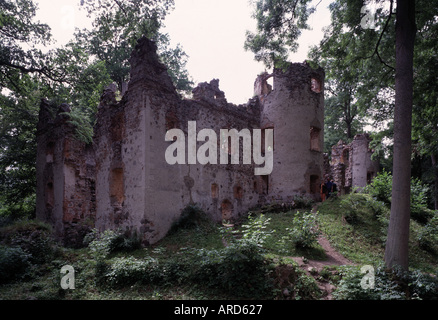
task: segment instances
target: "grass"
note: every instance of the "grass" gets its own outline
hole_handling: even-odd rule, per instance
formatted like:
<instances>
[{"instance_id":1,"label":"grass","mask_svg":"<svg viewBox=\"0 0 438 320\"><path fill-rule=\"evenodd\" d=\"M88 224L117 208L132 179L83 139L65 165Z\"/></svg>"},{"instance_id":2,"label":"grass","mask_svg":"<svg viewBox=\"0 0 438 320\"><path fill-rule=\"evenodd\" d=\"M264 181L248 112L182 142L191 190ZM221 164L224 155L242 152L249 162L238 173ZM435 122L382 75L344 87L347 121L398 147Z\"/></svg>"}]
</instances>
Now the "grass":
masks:
<instances>
[{"instance_id":1,"label":"grass","mask_svg":"<svg viewBox=\"0 0 438 320\"><path fill-rule=\"evenodd\" d=\"M137 283L117 289L96 284L96 270L98 265L89 249L70 249L58 247L51 259L32 266L32 270L23 279L7 284L0 285L0 299L88 299L92 300L111 299L117 300L124 299L135 300L139 299L156 300L181 299L231 299L236 298L211 289L202 283L173 283L158 285ZM354 263L360 265L368 264L379 265L383 261L385 238L385 228L389 210L374 201L369 195L353 194L325 201L317 207L319 228L334 248ZM227 227L210 223L203 223L188 229L182 228L174 232L152 246L128 252L113 253L105 259L105 263L110 264L118 258L127 257L134 257L138 259L146 259L150 257L162 262L171 262L178 258L186 259L190 262L192 250L222 250L228 236L240 238L249 220L243 220L236 223L233 228ZM306 249L296 248L292 242L282 241L290 232L286 229L292 227L297 210L282 212L266 212L266 210L256 210L251 214L258 217L263 212L264 217L269 220L262 231L267 235L263 245L265 258L277 266L288 265L298 268L292 257L303 257L310 260L323 260L327 257L322 247L318 244ZM423 226L411 220L410 249L410 263L412 268L434 274L438 268L438 256L421 249L418 245L417 236ZM61 277L60 268L67 264L74 266L76 290L62 290L59 285ZM22 233L26 228L46 230L46 227L33 221L28 226L23 222L15 226L0 230L3 234L9 236L19 229ZM296 279L301 285L301 291L305 286L315 287L313 278L306 277L300 269L300 275ZM329 267L319 274L320 278L330 278L331 274L336 273L337 267ZM312 293L308 296L319 297ZM265 298L272 299L273 295Z\"/></svg>"},{"instance_id":2,"label":"grass","mask_svg":"<svg viewBox=\"0 0 438 320\"><path fill-rule=\"evenodd\" d=\"M371 195L363 194L350 194L350 195L329 200L321 204L318 208L320 215L320 227L323 232L337 251L356 264L366 264L377 265L383 261L386 237L386 225L384 220L389 218L389 208L383 206L379 208L381 220L379 221ZM426 251L420 248L416 239L423 226L411 219L410 228L409 253L410 268L433 273L437 271L438 265L438 255ZM348 222L346 218L349 214L349 210L353 210L356 214L354 222ZM350 203L344 201L348 198Z\"/></svg>"},{"instance_id":3,"label":"grass","mask_svg":"<svg viewBox=\"0 0 438 320\"><path fill-rule=\"evenodd\" d=\"M266 218L271 219L267 231L276 231L266 240L265 245L266 250L270 253L280 257L301 256L314 260L324 260L326 257L324 250L318 243L309 248L298 248L291 242L282 243L281 240L289 234L287 228L291 228L293 225L292 221L296 213L300 211L306 211L302 209L278 213L266 213L264 214ZM255 214L259 214L256 210Z\"/></svg>"},{"instance_id":4,"label":"grass","mask_svg":"<svg viewBox=\"0 0 438 320\"><path fill-rule=\"evenodd\" d=\"M348 259L355 263L362 264L373 264L383 259L384 249L380 240L382 236L378 223L373 218L373 213L363 207L366 200L362 195L354 196L362 204L357 211L357 217L354 223L348 223L345 217L345 212L341 207L341 199L337 198L328 200L320 205L318 209L320 213L320 225L321 229L334 248Z\"/></svg>"}]
</instances>

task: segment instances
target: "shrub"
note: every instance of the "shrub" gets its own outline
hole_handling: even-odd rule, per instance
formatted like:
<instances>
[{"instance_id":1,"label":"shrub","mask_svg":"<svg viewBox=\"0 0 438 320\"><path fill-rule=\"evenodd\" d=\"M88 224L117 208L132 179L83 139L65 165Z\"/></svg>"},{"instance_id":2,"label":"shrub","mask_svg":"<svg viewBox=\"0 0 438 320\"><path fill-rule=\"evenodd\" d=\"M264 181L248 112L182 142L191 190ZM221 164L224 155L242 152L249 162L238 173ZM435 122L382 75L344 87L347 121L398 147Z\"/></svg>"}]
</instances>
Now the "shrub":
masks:
<instances>
[{"instance_id":1,"label":"shrub","mask_svg":"<svg viewBox=\"0 0 438 320\"><path fill-rule=\"evenodd\" d=\"M314 200L308 196L306 195L295 195L293 199L293 208L296 209L311 209L314 204Z\"/></svg>"},{"instance_id":2,"label":"shrub","mask_svg":"<svg viewBox=\"0 0 438 320\"><path fill-rule=\"evenodd\" d=\"M19 247L10 247L0 246L0 284L10 282L18 279L24 276L28 270L31 265L30 262L31 255L25 252Z\"/></svg>"},{"instance_id":3,"label":"shrub","mask_svg":"<svg viewBox=\"0 0 438 320\"><path fill-rule=\"evenodd\" d=\"M359 212L366 202L366 198L360 194L356 194L352 193L347 195L343 197L340 203L340 209L346 222L353 225L358 223L360 221L359 216Z\"/></svg>"},{"instance_id":4,"label":"shrub","mask_svg":"<svg viewBox=\"0 0 438 320\"><path fill-rule=\"evenodd\" d=\"M388 272L383 265L375 268L374 279L374 288L362 288L361 281L364 276L360 271L360 267L354 266L349 266L341 268L341 279L333 295L336 299L355 300L393 300L416 299L435 299L438 294L438 278L421 272L417 270L409 271L403 271L402 269L396 268Z\"/></svg>"},{"instance_id":5,"label":"shrub","mask_svg":"<svg viewBox=\"0 0 438 320\"><path fill-rule=\"evenodd\" d=\"M429 188L421 183L421 180L412 177L411 182L411 217L415 220L423 224L424 224L433 216L432 211L427 209L427 195L429 192ZM382 171L373 179L372 183L367 186L364 191L369 194L378 201L383 201L386 205L391 205L392 181L392 175L386 171Z\"/></svg>"},{"instance_id":6,"label":"shrub","mask_svg":"<svg viewBox=\"0 0 438 320\"><path fill-rule=\"evenodd\" d=\"M266 205L261 206L260 211L260 212L264 214L269 213L277 213L286 212L292 209L292 204L290 203L278 203L274 202Z\"/></svg>"},{"instance_id":7,"label":"shrub","mask_svg":"<svg viewBox=\"0 0 438 320\"><path fill-rule=\"evenodd\" d=\"M50 226L40 221L26 220L24 221L19 221L9 226L2 228L1 232L4 244L13 247L20 247L25 252L29 254L30 263L41 264L50 261L55 251L55 243L52 237Z\"/></svg>"},{"instance_id":8,"label":"shrub","mask_svg":"<svg viewBox=\"0 0 438 320\"><path fill-rule=\"evenodd\" d=\"M123 257L121 258L115 258L111 266L105 274L106 281L113 287L122 287L134 284L138 282L145 283L156 283L160 277L159 266L156 260L150 257L141 260L133 257Z\"/></svg>"},{"instance_id":9,"label":"shrub","mask_svg":"<svg viewBox=\"0 0 438 320\"><path fill-rule=\"evenodd\" d=\"M109 264L100 260L96 266L96 277L101 285L105 284L118 288L132 285L136 283L147 284L173 285L183 283L199 284L206 286L235 297L244 297L248 298L263 297L272 287L269 277L269 265L262 254L258 245L253 241L245 239L239 239L227 247L219 250L193 249L175 255L169 260L162 262L150 257L139 259L133 257L113 258Z\"/></svg>"},{"instance_id":10,"label":"shrub","mask_svg":"<svg viewBox=\"0 0 438 320\"><path fill-rule=\"evenodd\" d=\"M274 280L277 296L280 298L286 297L286 299L305 300L315 300L321 297L321 291L314 277L306 274L306 272L299 267L297 263L293 262L281 261L281 259L271 275Z\"/></svg>"},{"instance_id":11,"label":"shrub","mask_svg":"<svg viewBox=\"0 0 438 320\"><path fill-rule=\"evenodd\" d=\"M175 233L181 229L191 229L200 227L210 223L210 221L204 211L195 204L193 205L189 205L185 207L182 211L180 216L172 225L168 233L170 235Z\"/></svg>"},{"instance_id":12,"label":"shrub","mask_svg":"<svg viewBox=\"0 0 438 320\"><path fill-rule=\"evenodd\" d=\"M268 277L269 271L269 263L264 257L260 247L255 241L247 239L240 239L231 243L228 247L218 250L211 250L199 249L196 254L195 263L190 276L191 281L195 283L201 283L208 287L216 289L223 293L236 297L243 298L253 298L265 296L272 288L272 283Z\"/></svg>"},{"instance_id":13,"label":"shrub","mask_svg":"<svg viewBox=\"0 0 438 320\"><path fill-rule=\"evenodd\" d=\"M306 195L295 194L292 201L279 203L275 202L265 205L260 208L261 213L276 213L285 212L296 209L311 209L314 204L315 203L313 199Z\"/></svg>"},{"instance_id":14,"label":"shrub","mask_svg":"<svg viewBox=\"0 0 438 320\"><path fill-rule=\"evenodd\" d=\"M321 295L321 291L315 279L311 276L307 275L304 273L300 273L296 280L294 288L295 294L295 300L313 300L318 299Z\"/></svg>"},{"instance_id":15,"label":"shrub","mask_svg":"<svg viewBox=\"0 0 438 320\"><path fill-rule=\"evenodd\" d=\"M391 203L392 185L392 175L384 170L378 173L371 183L364 188L365 192L368 193L377 200L382 201L388 205Z\"/></svg>"},{"instance_id":16,"label":"shrub","mask_svg":"<svg viewBox=\"0 0 438 320\"><path fill-rule=\"evenodd\" d=\"M269 224L271 219L262 214L256 217L250 214L246 223L242 225L242 238L252 241L258 245L258 246L263 247L263 245L271 236L274 232L273 230L269 231L266 230Z\"/></svg>"},{"instance_id":17,"label":"shrub","mask_svg":"<svg viewBox=\"0 0 438 320\"><path fill-rule=\"evenodd\" d=\"M343 267L340 273L341 279L336 289L333 293L334 299L343 300L402 300L406 298L405 294L397 282L392 279L392 275L386 273L383 267L375 268L374 288L362 288L361 281L365 275L360 272L360 267L353 266Z\"/></svg>"},{"instance_id":18,"label":"shrub","mask_svg":"<svg viewBox=\"0 0 438 320\"><path fill-rule=\"evenodd\" d=\"M268 277L268 266L258 244L251 240L242 239L223 249L221 262L217 264L217 273L220 284L220 288L225 292L231 295L239 297L251 297L264 296L271 287Z\"/></svg>"},{"instance_id":19,"label":"shrub","mask_svg":"<svg viewBox=\"0 0 438 320\"><path fill-rule=\"evenodd\" d=\"M110 269L110 265L104 261L100 259L99 261L98 259L94 268L95 276L95 281L96 285L101 286L105 285L107 280L106 278L106 274L108 273Z\"/></svg>"},{"instance_id":20,"label":"shrub","mask_svg":"<svg viewBox=\"0 0 438 320\"><path fill-rule=\"evenodd\" d=\"M94 240L89 243L89 247L92 253L97 260L103 259L107 257L112 253L117 252L124 251L126 252L138 249L141 247L141 242L138 236L135 234L131 236L127 236L119 230L110 230L108 229L101 233L93 232L94 236Z\"/></svg>"},{"instance_id":21,"label":"shrub","mask_svg":"<svg viewBox=\"0 0 438 320\"><path fill-rule=\"evenodd\" d=\"M320 233L317 223L317 213L311 213L305 212L301 213L297 211L293 219L293 228L287 228L286 230L290 231L290 240L294 243L296 247L307 248L311 247L316 243Z\"/></svg>"},{"instance_id":22,"label":"shrub","mask_svg":"<svg viewBox=\"0 0 438 320\"><path fill-rule=\"evenodd\" d=\"M436 276L432 276L428 274L425 274L417 270L408 273L407 281L409 288L411 297L426 300L436 300L438 293L438 280Z\"/></svg>"},{"instance_id":23,"label":"shrub","mask_svg":"<svg viewBox=\"0 0 438 320\"><path fill-rule=\"evenodd\" d=\"M429 188L425 185L423 185L419 179L411 179L411 217L415 220L422 224L426 224L429 219L433 216L433 211L427 209L427 204L428 200L427 195L429 192Z\"/></svg>"},{"instance_id":24,"label":"shrub","mask_svg":"<svg viewBox=\"0 0 438 320\"><path fill-rule=\"evenodd\" d=\"M436 253L438 249L438 214L435 214L429 221L422 229L418 234L417 239L420 247L423 249L432 253Z\"/></svg>"}]
</instances>

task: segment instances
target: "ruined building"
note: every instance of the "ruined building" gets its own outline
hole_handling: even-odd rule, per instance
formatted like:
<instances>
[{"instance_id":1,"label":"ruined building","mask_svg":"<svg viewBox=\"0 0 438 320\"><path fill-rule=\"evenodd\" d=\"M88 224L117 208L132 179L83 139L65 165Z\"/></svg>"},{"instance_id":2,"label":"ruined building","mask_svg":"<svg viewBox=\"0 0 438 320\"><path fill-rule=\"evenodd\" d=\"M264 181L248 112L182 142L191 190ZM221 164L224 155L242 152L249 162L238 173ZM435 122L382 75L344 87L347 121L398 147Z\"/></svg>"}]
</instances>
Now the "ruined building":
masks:
<instances>
[{"instance_id":1,"label":"ruined building","mask_svg":"<svg viewBox=\"0 0 438 320\"><path fill-rule=\"evenodd\" d=\"M140 234L145 244L156 242L164 236L186 205L197 203L214 221L232 220L258 204L270 202L292 202L294 195L305 194L317 199L323 172L324 71L301 63L291 63L286 71L274 70L272 75L262 74L255 80L255 95L246 104L236 105L228 103L216 80L200 84L193 91L193 99L182 99L176 92L165 66L159 61L154 42L141 37L130 58L131 70L128 88L121 99L116 99L115 89L110 87L103 92L99 106L92 144L86 144L76 139L75 128L69 121L68 105L61 105L57 114L53 115L47 102L42 101L39 118L37 137L37 217L52 224L56 235L68 244L74 244L88 228L107 229L119 228ZM204 128L213 129L219 138L218 149L222 146L220 129L261 129L263 153L273 152L273 169L269 175L254 175L256 163L244 164L241 151L239 165L218 163L170 164L165 161L165 150L174 142L165 140L166 131L175 128L181 129L187 138L189 121L196 121L197 132ZM263 135L269 129L273 129L273 145L265 148ZM273 87L266 82L268 77L273 77ZM205 141L198 141L196 147L202 146ZM242 142L238 147L242 152Z\"/></svg>"},{"instance_id":2,"label":"ruined building","mask_svg":"<svg viewBox=\"0 0 438 320\"><path fill-rule=\"evenodd\" d=\"M372 160L373 151L368 147L371 140L369 135L365 133L356 135L351 143L347 144L342 140L332 147L331 154L331 161L326 158L325 172L326 176L332 178L337 185L340 192L343 194L350 192L353 187L363 188L377 175L380 166L378 160Z\"/></svg>"}]
</instances>

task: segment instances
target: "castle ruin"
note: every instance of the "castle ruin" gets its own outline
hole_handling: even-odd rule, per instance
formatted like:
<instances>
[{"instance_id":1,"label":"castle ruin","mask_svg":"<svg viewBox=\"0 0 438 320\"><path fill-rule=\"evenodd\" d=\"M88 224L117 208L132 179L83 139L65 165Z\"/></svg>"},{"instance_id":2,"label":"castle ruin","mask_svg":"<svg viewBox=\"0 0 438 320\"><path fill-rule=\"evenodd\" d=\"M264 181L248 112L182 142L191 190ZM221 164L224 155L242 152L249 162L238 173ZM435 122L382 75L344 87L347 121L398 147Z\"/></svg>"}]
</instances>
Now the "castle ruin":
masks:
<instances>
[{"instance_id":1,"label":"castle ruin","mask_svg":"<svg viewBox=\"0 0 438 320\"><path fill-rule=\"evenodd\" d=\"M144 37L139 39L130 59L131 68L128 88L121 99L116 99L116 89L110 86L103 92L98 109L92 145L76 139L75 128L68 120L69 105L60 105L57 115L53 115L46 100L41 102L37 135L37 218L52 223L55 235L67 245L75 245L89 228L96 228L100 230L121 228L127 232L135 232L140 235L144 244L152 244L163 238L184 207L196 203L213 221L234 220L256 205L274 202L292 202L295 195L307 195L319 200L319 187L324 175L323 137L324 111L324 70L314 69L304 63L291 63L286 71L274 69L272 75L264 74L258 76L254 84L255 94L246 104L238 105L228 103L217 79L199 84L193 91L193 99L182 99L177 93L164 65L158 59L155 43ZM242 161L242 142L239 146L240 163L170 164L165 161L165 150L174 142L165 140L166 131L175 128L181 129L187 137L189 121L196 121L198 131L203 128L213 129L219 138L220 129L260 129L262 137L262 153L273 152L273 167L270 175L254 175L254 169L259 165ZM265 148L263 136L267 129L273 129L273 144ZM266 82L269 77L273 77L273 87ZM196 147L203 145L202 141L197 141Z\"/></svg>"},{"instance_id":2,"label":"castle ruin","mask_svg":"<svg viewBox=\"0 0 438 320\"><path fill-rule=\"evenodd\" d=\"M349 193L353 187L363 188L372 181L379 171L380 165L378 160L373 160L372 157L373 151L368 147L371 140L370 135L365 133L356 135L350 144L348 144L341 140L331 148L331 160L325 159L326 163L325 170L327 171L326 174L332 178L337 185L341 194Z\"/></svg>"}]
</instances>

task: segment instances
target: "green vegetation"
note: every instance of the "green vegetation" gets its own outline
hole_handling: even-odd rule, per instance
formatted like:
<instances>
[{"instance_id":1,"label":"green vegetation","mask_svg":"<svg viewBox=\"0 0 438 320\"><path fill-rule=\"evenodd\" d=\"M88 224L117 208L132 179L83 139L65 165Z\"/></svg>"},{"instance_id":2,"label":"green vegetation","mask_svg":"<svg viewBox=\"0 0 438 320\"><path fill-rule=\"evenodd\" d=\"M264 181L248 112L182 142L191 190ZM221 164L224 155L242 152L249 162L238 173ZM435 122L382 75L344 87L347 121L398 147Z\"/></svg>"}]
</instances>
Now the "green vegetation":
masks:
<instances>
[{"instance_id":1,"label":"green vegetation","mask_svg":"<svg viewBox=\"0 0 438 320\"><path fill-rule=\"evenodd\" d=\"M321 288L321 284L330 283L337 288L331 295L336 299L428 299L438 296L438 281L431 275L438 270L438 257L434 247L437 234L436 215L424 225L412 220L410 248L412 271L387 273L382 266L383 253L389 210L384 203L365 193L353 193L348 195L331 198L318 206L318 212L300 209L280 212L271 206L255 209L249 213L248 217L231 225L218 225L211 222L197 206L187 206L172 231L162 240L153 246L141 247L139 236L108 230L101 233L94 230L83 239L87 247L82 249L69 249L60 247L50 237L50 228L45 224L34 221L16 223L1 228L0 267L1 273L0 298L5 299L256 299L322 299L326 294ZM293 257L299 257L305 262L312 261L325 262L327 255L316 239L321 234L328 238L333 246L354 264L345 266L327 265L318 271L300 267ZM60 286L60 268L65 265L72 265L75 270L75 290L63 290ZM360 282L364 275L359 269L364 265L372 265L375 271L375 290L362 289Z\"/></svg>"},{"instance_id":2,"label":"green vegetation","mask_svg":"<svg viewBox=\"0 0 438 320\"><path fill-rule=\"evenodd\" d=\"M319 207L320 217L320 228L336 249L338 251L353 262L359 264L369 264L376 265L382 261L383 257L389 218L389 208L382 203L374 199L369 194L361 194L357 193L344 196L326 201ZM437 218L433 218L427 228L413 219L411 220L410 241L410 264L412 268L417 268L426 272L435 272L437 267L438 259L437 255L421 248L420 243L421 235L428 237L436 236L436 231L431 226ZM432 231L430 235L426 235L430 227Z\"/></svg>"},{"instance_id":3,"label":"green vegetation","mask_svg":"<svg viewBox=\"0 0 438 320\"><path fill-rule=\"evenodd\" d=\"M390 7L378 6L375 15L376 28L364 27L361 22L362 1L335 0L330 4L331 22L321 43L309 52L309 64L322 66L326 70L325 137L326 151L340 139L349 141L370 122L375 129L372 146L387 171L379 175L364 191L330 199L311 212L309 199L295 198L295 206L272 205L252 211L246 219L232 226L219 226L209 222L197 207L187 207L167 237L152 247L141 248L139 237L115 231L94 232L88 235L85 249L67 249L59 246L51 237L50 226L28 219L34 217L36 177L35 163L36 125L41 98L47 98L54 109L61 103L68 103L72 109L69 121L76 126L79 140L90 142L97 107L103 88L115 81L121 89L129 74L128 59L137 39L144 34L156 41L160 58L168 68L169 75L180 95L190 92L193 84L186 69L187 56L180 45L171 49L168 35L162 33L163 21L174 5L174 0L121 2L117 1L80 1L94 22L91 30L76 30L74 39L65 46L42 52L37 45L49 46L53 44L50 27L34 20L37 8L32 0L0 1L1 32L0 59L0 299L157 299L254 298L320 299L323 293L318 285L328 281L338 289L332 295L338 299L428 299L438 297L436 279L429 275L437 272L438 234L437 93L438 60L436 56L438 6L432 1L416 0L417 11L391 1ZM310 1L252 0L257 27L255 32L248 32L244 46L267 66L285 67L288 53L296 51L301 30L309 28L308 18L318 8L310 6ZM399 178L401 173L410 173L395 181L404 187L411 190L410 204L400 206L399 211L403 216L412 213L409 229L409 271L393 270L389 273L381 266L388 234L390 204L402 204L401 193L393 195L391 170ZM412 43L413 65L409 63L404 68L414 69L417 76L412 79L395 78L395 70L406 56L402 53L395 55L395 48L403 48L395 32L395 21L417 31ZM326 266L321 270L306 272L291 257L299 257L304 261L324 261L327 252L316 240L321 232L340 253L357 266ZM60 289L60 268L67 264L75 267L76 290ZM373 266L375 271L375 290L364 289L359 285L363 276L359 268L365 264ZM414 146L400 155L408 160L403 167L392 167L395 145L408 145ZM401 110L412 116L412 125L394 126L393 115ZM412 99L399 98L393 99L401 93L413 93ZM410 131L413 135L400 139L396 134ZM396 80L402 89L395 91Z\"/></svg>"},{"instance_id":4,"label":"green vegetation","mask_svg":"<svg viewBox=\"0 0 438 320\"><path fill-rule=\"evenodd\" d=\"M98 105L105 87L115 82L120 90L129 79L130 66L128 60L139 38L144 35L157 42L159 59L167 66L167 71L179 94L186 95L192 91L193 83L186 68L188 58L181 45L171 46L169 35L162 32L163 21L174 6L174 0L98 1L82 1L76 3L89 14L92 24L90 29L76 29L73 38L65 46L56 45L49 26L36 20L38 7L36 2L32 0L0 1L0 185L0 217L19 218L35 218L36 170L36 136L39 106L42 98L47 99L56 114L57 107L64 102L71 107L68 121L76 127L76 137L83 142L91 143Z\"/></svg>"}]
</instances>

